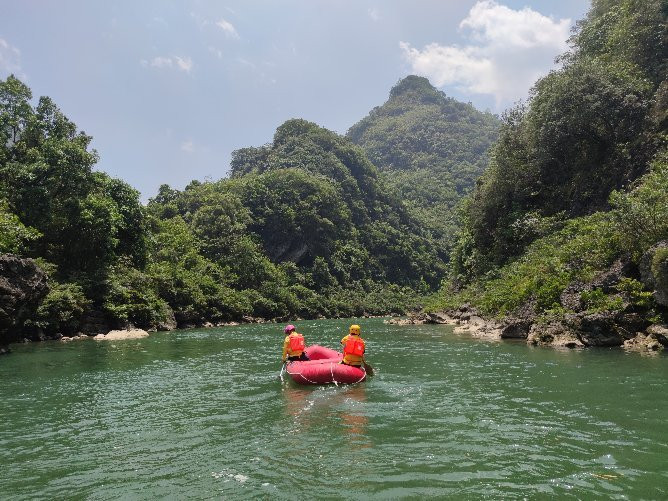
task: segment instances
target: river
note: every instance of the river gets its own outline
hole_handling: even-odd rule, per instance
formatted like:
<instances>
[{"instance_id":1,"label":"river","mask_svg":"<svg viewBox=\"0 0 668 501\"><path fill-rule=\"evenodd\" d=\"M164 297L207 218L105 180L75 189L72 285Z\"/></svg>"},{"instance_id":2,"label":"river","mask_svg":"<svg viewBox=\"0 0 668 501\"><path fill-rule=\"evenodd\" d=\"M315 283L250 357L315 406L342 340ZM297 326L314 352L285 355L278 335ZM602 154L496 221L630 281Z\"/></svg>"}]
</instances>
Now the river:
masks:
<instances>
[{"instance_id":1,"label":"river","mask_svg":"<svg viewBox=\"0 0 668 501\"><path fill-rule=\"evenodd\" d=\"M279 380L282 327L271 324L155 333L146 339L111 342L84 341L15 345L12 355L0 357L0 492L3 499L68 498L283 499L356 497L362 499L520 497L659 499L668 497L668 397L668 357L628 354L616 348L567 351L529 347L522 343L481 341L453 334L449 326L391 326L378 319L361 319L362 332L376 376L354 386L301 387ZM336 347L350 320L297 321L308 342Z\"/></svg>"}]
</instances>

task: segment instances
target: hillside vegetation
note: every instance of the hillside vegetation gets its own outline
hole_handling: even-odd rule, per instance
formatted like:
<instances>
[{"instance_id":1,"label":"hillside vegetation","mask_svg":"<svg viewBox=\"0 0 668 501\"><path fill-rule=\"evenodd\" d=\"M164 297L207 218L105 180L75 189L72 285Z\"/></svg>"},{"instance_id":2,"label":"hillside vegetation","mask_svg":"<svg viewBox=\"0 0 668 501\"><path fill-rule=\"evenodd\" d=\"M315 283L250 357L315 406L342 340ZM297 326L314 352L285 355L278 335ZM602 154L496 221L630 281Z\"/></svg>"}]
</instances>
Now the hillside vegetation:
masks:
<instances>
[{"instance_id":1,"label":"hillside vegetation","mask_svg":"<svg viewBox=\"0 0 668 501\"><path fill-rule=\"evenodd\" d=\"M426 78L409 75L392 88L388 101L372 110L369 115L350 128L347 135L354 143L362 147L371 161L380 169L382 178L399 193L409 209L425 228L434 235L444 256L448 254L458 227L452 210L463 197L470 192L488 164L488 150L498 136L500 121L495 115L478 111L472 105L459 102L433 87Z\"/></svg>"},{"instance_id":2,"label":"hillside vegetation","mask_svg":"<svg viewBox=\"0 0 668 501\"><path fill-rule=\"evenodd\" d=\"M464 222L453 257L450 281L432 307L436 308L469 302L488 314L555 315L594 311L642 312L646 319L659 319L667 311L651 292L660 280L666 253L655 250L668 235L668 166L666 152L668 86L666 72L668 3L661 0L594 1L590 13L579 24L571 40L572 49L560 58L562 67L537 82L528 101L505 113L499 139L492 149L490 165L465 203ZM597 285L597 280L617 262L624 270L613 284ZM654 274L642 268L643 260L653 260Z\"/></svg>"},{"instance_id":3,"label":"hillside vegetation","mask_svg":"<svg viewBox=\"0 0 668 501\"><path fill-rule=\"evenodd\" d=\"M417 307L416 297L437 289L445 269L432 236L423 230L395 192L387 186L362 150L346 139L304 120L291 120L279 127L271 144L258 148L246 148L233 153L231 177L215 182L193 182L182 192L164 185L146 207L141 205L138 192L122 181L93 170L98 154L89 148L91 137L81 131L45 96L33 107L30 89L12 75L0 84L0 252L34 258L48 275L49 293L20 331L0 338L0 345L20 336L38 338L131 325L147 328L164 328L230 321L249 317L272 318L363 315L405 311Z\"/></svg>"}]
</instances>

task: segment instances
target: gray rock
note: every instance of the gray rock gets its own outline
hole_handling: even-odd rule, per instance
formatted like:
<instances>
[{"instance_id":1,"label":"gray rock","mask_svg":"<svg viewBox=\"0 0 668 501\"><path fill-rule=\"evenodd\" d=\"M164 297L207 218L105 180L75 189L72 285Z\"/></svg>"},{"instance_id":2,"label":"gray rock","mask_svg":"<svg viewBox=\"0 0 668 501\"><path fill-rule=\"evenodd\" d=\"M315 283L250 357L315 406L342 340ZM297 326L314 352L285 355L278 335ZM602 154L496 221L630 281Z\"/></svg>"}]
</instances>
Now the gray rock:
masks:
<instances>
[{"instance_id":1,"label":"gray rock","mask_svg":"<svg viewBox=\"0 0 668 501\"><path fill-rule=\"evenodd\" d=\"M20 340L25 321L33 317L39 304L49 291L46 274L42 271L32 259L25 259L9 254L0 254L0 345L5 345Z\"/></svg>"},{"instance_id":2,"label":"gray rock","mask_svg":"<svg viewBox=\"0 0 668 501\"><path fill-rule=\"evenodd\" d=\"M532 345L571 348L581 348L585 346L579 338L576 333L560 322L556 322L545 325L541 324L533 324L527 336L527 343Z\"/></svg>"},{"instance_id":3,"label":"gray rock","mask_svg":"<svg viewBox=\"0 0 668 501\"><path fill-rule=\"evenodd\" d=\"M600 289L607 294L615 292L615 286L625 277L629 277L635 275L635 267L629 258L626 257L622 259L618 259L611 265L609 269L597 275L592 281L590 285L592 289Z\"/></svg>"},{"instance_id":4,"label":"gray rock","mask_svg":"<svg viewBox=\"0 0 668 501\"><path fill-rule=\"evenodd\" d=\"M614 314L609 312L602 312L604 313L565 315L566 326L574 331L576 335L585 346L622 346L624 339L620 334L614 319Z\"/></svg>"},{"instance_id":5,"label":"gray rock","mask_svg":"<svg viewBox=\"0 0 668 501\"><path fill-rule=\"evenodd\" d=\"M168 305L163 312L163 320L157 323L156 328L159 331L171 331L177 329L177 322L173 311Z\"/></svg>"},{"instance_id":6,"label":"gray rock","mask_svg":"<svg viewBox=\"0 0 668 501\"><path fill-rule=\"evenodd\" d=\"M486 326L487 322L481 317L476 315L471 315L468 320L468 323L470 326L480 328Z\"/></svg>"},{"instance_id":7,"label":"gray rock","mask_svg":"<svg viewBox=\"0 0 668 501\"><path fill-rule=\"evenodd\" d=\"M526 339L532 326L532 322L525 319L510 318L505 320L501 329L501 338L508 339L508 338L517 339Z\"/></svg>"},{"instance_id":8,"label":"gray rock","mask_svg":"<svg viewBox=\"0 0 668 501\"><path fill-rule=\"evenodd\" d=\"M668 325L656 324L650 326L646 329L646 333L654 335L661 336L668 338Z\"/></svg>"},{"instance_id":9,"label":"gray rock","mask_svg":"<svg viewBox=\"0 0 668 501\"><path fill-rule=\"evenodd\" d=\"M414 319L410 318L392 318L388 320L383 321L385 322L383 323L394 325L414 325L415 323Z\"/></svg>"},{"instance_id":10,"label":"gray rock","mask_svg":"<svg viewBox=\"0 0 668 501\"><path fill-rule=\"evenodd\" d=\"M646 289L653 291L653 295L656 302L663 306L668 306L668 240L664 240L659 242L647 251L642 257L639 264L641 280Z\"/></svg>"},{"instance_id":11,"label":"gray rock","mask_svg":"<svg viewBox=\"0 0 668 501\"><path fill-rule=\"evenodd\" d=\"M576 281L569 284L560 296L560 302L562 306L569 310L576 312L584 311L585 307L581 299L582 292L599 289L606 294L611 294L616 292L615 286L625 277L630 277L636 275L636 271L633 264L629 258L617 259L608 269L598 274L592 281L587 283Z\"/></svg>"},{"instance_id":12,"label":"gray rock","mask_svg":"<svg viewBox=\"0 0 668 501\"><path fill-rule=\"evenodd\" d=\"M620 313L616 315L614 320L619 334L626 340L633 338L637 332L644 331L650 324L650 323L645 316L637 313Z\"/></svg>"},{"instance_id":13,"label":"gray rock","mask_svg":"<svg viewBox=\"0 0 668 501\"><path fill-rule=\"evenodd\" d=\"M113 341L133 339L137 339L149 336L148 332L142 329L138 329L134 329L126 330L113 330L106 334L99 334L94 337L95 340L108 340Z\"/></svg>"},{"instance_id":14,"label":"gray rock","mask_svg":"<svg viewBox=\"0 0 668 501\"><path fill-rule=\"evenodd\" d=\"M668 339L664 335L648 333L647 334L638 332L636 336L624 342L623 347L628 350L637 351L645 351L656 352L665 350L668 345Z\"/></svg>"},{"instance_id":15,"label":"gray rock","mask_svg":"<svg viewBox=\"0 0 668 501\"><path fill-rule=\"evenodd\" d=\"M568 285L566 289L560 294L560 302L562 306L569 310L576 312L582 311L583 307L581 299L581 293L586 290L591 290L586 284L576 281Z\"/></svg>"},{"instance_id":16,"label":"gray rock","mask_svg":"<svg viewBox=\"0 0 668 501\"><path fill-rule=\"evenodd\" d=\"M448 315L442 312L435 312L431 313L427 313L425 323L434 324L446 324L450 322L450 319Z\"/></svg>"}]
</instances>

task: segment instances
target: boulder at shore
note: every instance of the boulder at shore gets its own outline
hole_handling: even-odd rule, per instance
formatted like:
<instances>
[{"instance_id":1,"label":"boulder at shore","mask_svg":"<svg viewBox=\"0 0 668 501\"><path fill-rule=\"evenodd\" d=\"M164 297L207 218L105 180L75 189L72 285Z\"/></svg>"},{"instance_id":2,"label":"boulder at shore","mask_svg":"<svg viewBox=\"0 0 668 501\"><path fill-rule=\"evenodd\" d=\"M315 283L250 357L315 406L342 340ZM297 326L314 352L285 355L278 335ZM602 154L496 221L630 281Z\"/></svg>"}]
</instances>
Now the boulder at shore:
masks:
<instances>
[{"instance_id":1,"label":"boulder at shore","mask_svg":"<svg viewBox=\"0 0 668 501\"><path fill-rule=\"evenodd\" d=\"M128 330L113 330L106 334L99 334L94 337L95 340L111 340L113 341L118 340L135 339L147 337L149 336L148 332L142 329L132 329Z\"/></svg>"}]
</instances>

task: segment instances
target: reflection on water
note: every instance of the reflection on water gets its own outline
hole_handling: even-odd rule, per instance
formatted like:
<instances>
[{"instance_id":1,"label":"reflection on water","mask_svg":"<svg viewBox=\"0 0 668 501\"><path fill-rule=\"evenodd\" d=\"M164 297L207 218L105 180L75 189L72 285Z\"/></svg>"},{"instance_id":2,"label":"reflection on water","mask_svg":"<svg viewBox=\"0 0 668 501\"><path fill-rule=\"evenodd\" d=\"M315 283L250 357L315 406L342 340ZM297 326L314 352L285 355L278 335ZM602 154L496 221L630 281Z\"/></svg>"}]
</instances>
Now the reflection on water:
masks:
<instances>
[{"instance_id":1,"label":"reflection on water","mask_svg":"<svg viewBox=\"0 0 668 501\"><path fill-rule=\"evenodd\" d=\"M340 409L340 415L343 426L343 429L346 433L351 449L372 447L371 437L367 433L369 419L367 413L366 398L366 386L360 385L355 385L337 393L337 395L341 400Z\"/></svg>"},{"instance_id":2,"label":"reflection on water","mask_svg":"<svg viewBox=\"0 0 668 501\"><path fill-rule=\"evenodd\" d=\"M294 419L295 421L302 420L304 413L308 417L307 411L312 405L312 400L309 401L308 398L312 391L299 387L292 387L286 384L282 389L282 393L285 403L285 410L288 416Z\"/></svg>"},{"instance_id":3,"label":"reflection on water","mask_svg":"<svg viewBox=\"0 0 668 501\"><path fill-rule=\"evenodd\" d=\"M285 413L293 422L293 431L300 433L306 432L314 426L321 426L325 421L329 423L338 423L340 432L347 441L349 449L358 449L372 446L372 441L367 431L369 419L367 413L366 403L367 397L365 384L336 386L312 387L296 386L292 381L283 385L282 392Z\"/></svg>"}]
</instances>

